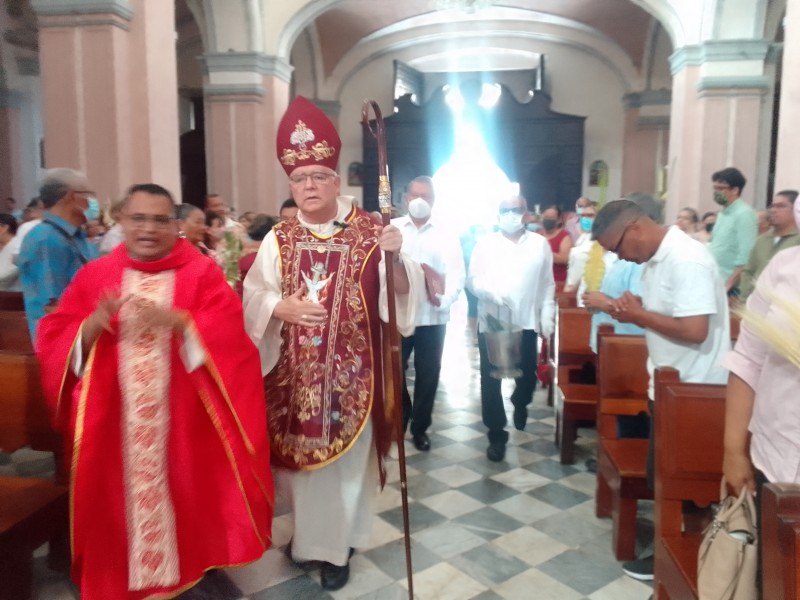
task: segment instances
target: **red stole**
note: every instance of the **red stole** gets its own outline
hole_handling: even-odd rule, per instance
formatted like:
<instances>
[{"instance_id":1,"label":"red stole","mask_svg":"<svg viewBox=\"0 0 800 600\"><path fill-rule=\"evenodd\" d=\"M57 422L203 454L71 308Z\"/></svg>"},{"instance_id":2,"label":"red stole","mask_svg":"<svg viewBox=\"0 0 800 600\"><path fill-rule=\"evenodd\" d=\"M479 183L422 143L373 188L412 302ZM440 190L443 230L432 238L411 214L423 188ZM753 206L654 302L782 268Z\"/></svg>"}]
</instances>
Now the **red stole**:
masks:
<instances>
[{"instance_id":1,"label":"red stole","mask_svg":"<svg viewBox=\"0 0 800 600\"><path fill-rule=\"evenodd\" d=\"M241 564L258 559L270 542L273 497L259 356L244 330L240 302L217 266L184 241L178 241L170 255L157 261L139 262L128 257L124 246L82 268L64 294L57 310L43 319L38 328L37 346L47 400L52 403L58 424L69 433L73 575L85 599L125 598L133 600L161 595L172 595L194 584L208 568ZM111 324L114 333L103 332L89 353L81 380L73 376L69 361L80 326L96 306L104 291L124 292L128 289L147 299L185 312L206 355L204 365L188 373L179 353L184 338L172 333L137 329L133 304L126 304Z\"/></svg>"},{"instance_id":2,"label":"red stole","mask_svg":"<svg viewBox=\"0 0 800 600\"><path fill-rule=\"evenodd\" d=\"M381 256L378 244L376 223L364 211L354 208L346 219L347 227L339 230L330 238L318 238L294 218L275 226L281 264L281 283L285 295L292 294L301 284L316 288L328 279L317 293L319 301L328 310L328 318L323 324L311 328L288 324L283 327L280 358L276 366L264 379L269 402L268 417L273 460L284 467L296 470L312 470L333 462L351 447L371 416L376 444L380 452L386 450L388 426L384 415L381 346L381 324L378 311L380 284L379 267ZM308 281L313 281L315 271L323 273L317 285L309 286Z\"/></svg>"}]
</instances>

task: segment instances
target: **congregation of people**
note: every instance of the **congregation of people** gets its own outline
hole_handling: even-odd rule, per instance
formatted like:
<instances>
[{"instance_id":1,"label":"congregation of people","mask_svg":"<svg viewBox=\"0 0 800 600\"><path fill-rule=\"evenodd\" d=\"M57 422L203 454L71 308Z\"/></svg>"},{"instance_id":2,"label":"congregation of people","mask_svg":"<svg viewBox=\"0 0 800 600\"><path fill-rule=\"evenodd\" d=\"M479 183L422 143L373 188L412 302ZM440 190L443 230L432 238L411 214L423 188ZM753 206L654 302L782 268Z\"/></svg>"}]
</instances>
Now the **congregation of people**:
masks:
<instances>
[{"instance_id":1,"label":"congregation of people","mask_svg":"<svg viewBox=\"0 0 800 600\"><path fill-rule=\"evenodd\" d=\"M648 438L647 482L653 488L658 444L653 423L656 369L675 368L684 382L728 385L724 464L719 466L733 494L746 487L758 495L765 482L799 482L800 448L793 427L800 370L744 323L734 347L731 341L731 313L742 309L774 319L788 319L780 299L796 295L800 212L796 190L781 190L770 199L761 226L742 172L730 166L709 175L708 193L720 210L702 215L687 205L671 225L665 224L663 200L636 192L603 205L582 196L569 213L553 197L541 212L531 210L534 199L515 194L497 199L496 219L465 239L449 229L447 215L437 211L435 182L423 172L404 185L402 213L385 225L340 192L341 140L332 122L306 98L296 97L278 127L277 149L291 193L276 216L246 212L237 218L223 196L210 193L203 206L176 204L170 191L155 183L134 183L117 203L102 206L85 174L65 167L46 171L37 197L20 212L10 203L0 218L0 291L21 291L52 421L65 436L71 485L72 577L86 599L174 597L204 584L206 571L256 562L269 547L276 495L290 506L293 532L288 554L295 563L320 562L322 588L333 591L348 584L352 554L369 545L373 515L398 429L419 452L429 452L448 323L463 291L468 297L479 356L480 396L488 462L502 463L510 440L506 399L514 428L524 432L546 354L556 332L559 296L592 313L588 343L596 353L599 327L611 324L617 334L644 336L648 354L649 412L618 421L620 437ZM387 382L391 371L385 342L389 302L395 302L403 371L402 397L395 400ZM516 335L519 356L510 370L497 362L499 332ZM646 553L622 567L640 581L653 579L653 555ZM503 379L515 379L512 393L504 399ZM394 298L388 296L387 277L392 276ZM315 139L313 152L302 140Z\"/></svg>"}]
</instances>

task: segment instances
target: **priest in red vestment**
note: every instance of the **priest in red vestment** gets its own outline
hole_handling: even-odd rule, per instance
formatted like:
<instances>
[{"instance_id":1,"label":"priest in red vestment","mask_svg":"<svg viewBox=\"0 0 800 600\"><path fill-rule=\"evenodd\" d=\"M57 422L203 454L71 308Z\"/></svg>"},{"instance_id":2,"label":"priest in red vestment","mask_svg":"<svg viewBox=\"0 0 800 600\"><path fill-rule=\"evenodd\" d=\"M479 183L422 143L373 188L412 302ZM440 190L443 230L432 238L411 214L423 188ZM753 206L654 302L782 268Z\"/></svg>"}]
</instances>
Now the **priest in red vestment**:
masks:
<instances>
[{"instance_id":1,"label":"priest in red vestment","mask_svg":"<svg viewBox=\"0 0 800 600\"><path fill-rule=\"evenodd\" d=\"M244 331L241 304L216 264L178 236L174 203L168 191L154 184L132 186L122 208L125 244L80 270L65 292L57 310L40 321L36 343L46 395L58 427L66 432L70 468L73 575L84 600L171 598L194 586L209 569L247 564L260 558L270 544L273 496L266 425L266 413L258 352Z\"/></svg>"}]
</instances>

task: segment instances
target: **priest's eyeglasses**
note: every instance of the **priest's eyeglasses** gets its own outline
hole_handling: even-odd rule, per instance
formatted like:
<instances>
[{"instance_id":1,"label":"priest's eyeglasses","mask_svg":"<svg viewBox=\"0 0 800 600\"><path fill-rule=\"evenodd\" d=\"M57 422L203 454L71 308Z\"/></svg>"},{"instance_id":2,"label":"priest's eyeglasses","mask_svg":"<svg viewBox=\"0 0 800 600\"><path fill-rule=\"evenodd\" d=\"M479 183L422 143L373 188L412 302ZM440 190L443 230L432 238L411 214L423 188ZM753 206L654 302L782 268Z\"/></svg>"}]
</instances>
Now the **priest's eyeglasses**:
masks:
<instances>
[{"instance_id":1,"label":"priest's eyeglasses","mask_svg":"<svg viewBox=\"0 0 800 600\"><path fill-rule=\"evenodd\" d=\"M309 177L314 184L318 184L320 185L328 183L335 175L330 173L322 172L314 172L306 174L295 174L289 177L289 179L292 185L299 186L304 185Z\"/></svg>"},{"instance_id":2,"label":"priest's eyeglasses","mask_svg":"<svg viewBox=\"0 0 800 600\"><path fill-rule=\"evenodd\" d=\"M158 229L167 229L175 218L167 215L153 215L153 216L137 213L135 214L125 214L126 218L130 221L134 228L142 228L146 226L146 224L151 223Z\"/></svg>"}]
</instances>

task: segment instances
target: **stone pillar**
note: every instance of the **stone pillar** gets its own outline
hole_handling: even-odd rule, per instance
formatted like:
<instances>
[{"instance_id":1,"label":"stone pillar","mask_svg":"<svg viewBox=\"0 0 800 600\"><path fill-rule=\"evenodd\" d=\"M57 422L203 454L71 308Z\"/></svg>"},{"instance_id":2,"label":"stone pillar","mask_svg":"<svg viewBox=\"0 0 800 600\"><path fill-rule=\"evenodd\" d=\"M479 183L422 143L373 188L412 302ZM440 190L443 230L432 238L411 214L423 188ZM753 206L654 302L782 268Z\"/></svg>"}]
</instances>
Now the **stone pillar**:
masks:
<instances>
[{"instance_id":1,"label":"stone pillar","mask_svg":"<svg viewBox=\"0 0 800 600\"><path fill-rule=\"evenodd\" d=\"M766 97L771 84L763 71L770 43L763 40L739 40L728 42L708 42L704 45L679 48L671 58L673 77L666 222L673 220L682 206L691 206L702 212L719 209L713 202L710 177L714 171L730 166L738 167L748 180L742 198L756 207L764 206L768 173L764 156L769 153L769 145L762 142L769 119L765 118L770 108Z\"/></svg>"},{"instance_id":2,"label":"stone pillar","mask_svg":"<svg viewBox=\"0 0 800 600\"><path fill-rule=\"evenodd\" d=\"M47 167L66 166L85 171L102 201L119 198L126 188L133 183L154 182L167 187L180 201L180 179L174 3L161 0L34 0L33 6L38 15L45 137L45 154Z\"/></svg>"},{"instance_id":3,"label":"stone pillar","mask_svg":"<svg viewBox=\"0 0 800 600\"><path fill-rule=\"evenodd\" d=\"M783 189L800 189L800 153L798 149L797 131L800 126L800 59L800 0L787 0L784 24L785 38L783 49L780 112L778 126L778 139L774 190L779 191Z\"/></svg>"},{"instance_id":4,"label":"stone pillar","mask_svg":"<svg viewBox=\"0 0 800 600\"><path fill-rule=\"evenodd\" d=\"M623 99L625 106L625 125L623 147L622 176L622 194L640 192L660 194L663 190L662 186L663 168L666 164L669 135L669 113L671 98L670 92L666 90L659 91L647 90L642 92L629 94Z\"/></svg>"},{"instance_id":5,"label":"stone pillar","mask_svg":"<svg viewBox=\"0 0 800 600\"><path fill-rule=\"evenodd\" d=\"M24 207L29 199L24 196L24 189L23 172L19 148L21 139L20 122L20 111L22 99L22 95L12 90L6 89L0 89L0 147L6 151L0 151L0 198L12 197L16 199L18 207Z\"/></svg>"},{"instance_id":6,"label":"stone pillar","mask_svg":"<svg viewBox=\"0 0 800 600\"><path fill-rule=\"evenodd\" d=\"M283 59L250 52L230 52L219 54L205 54L204 59L207 75L207 82L204 87L206 128L206 152L208 171L208 191L221 195L239 214L249 210L277 215L280 204L288 195L287 179L276 158L275 140L278 124L288 104L291 66Z\"/></svg>"}]
</instances>

